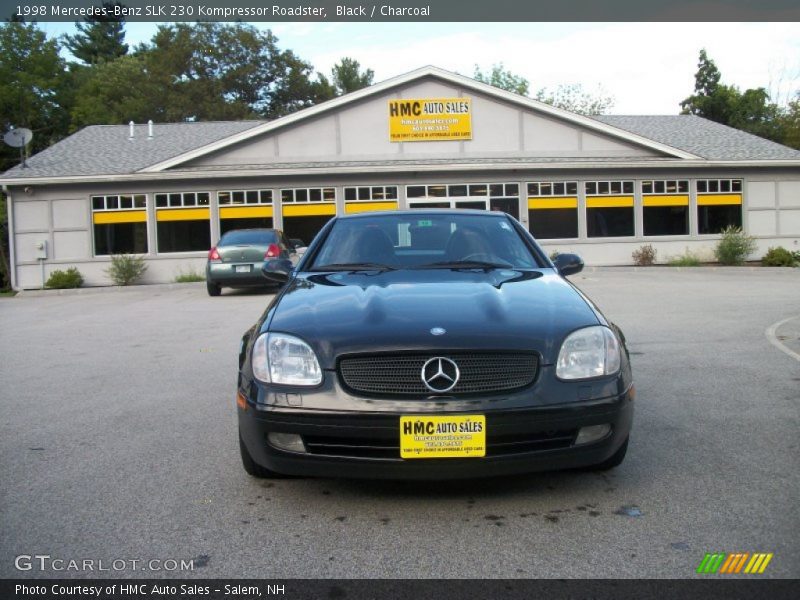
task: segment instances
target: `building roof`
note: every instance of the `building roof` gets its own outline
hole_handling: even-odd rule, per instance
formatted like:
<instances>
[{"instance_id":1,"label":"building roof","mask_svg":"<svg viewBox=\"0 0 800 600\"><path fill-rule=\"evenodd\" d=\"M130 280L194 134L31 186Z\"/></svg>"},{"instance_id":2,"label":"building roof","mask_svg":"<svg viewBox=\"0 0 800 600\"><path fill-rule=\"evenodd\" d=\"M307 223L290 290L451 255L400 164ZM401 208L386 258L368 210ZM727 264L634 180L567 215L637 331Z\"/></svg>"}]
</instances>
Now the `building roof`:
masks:
<instances>
[{"instance_id":1,"label":"building roof","mask_svg":"<svg viewBox=\"0 0 800 600\"><path fill-rule=\"evenodd\" d=\"M18 165L3 174L3 178L18 178L109 175L134 173L152 165L229 137L260 125L266 121L245 121L154 124L154 137L148 138L148 125L134 125L134 138L129 138L129 125L96 125L87 127L29 158L25 169Z\"/></svg>"},{"instance_id":2,"label":"building roof","mask_svg":"<svg viewBox=\"0 0 800 600\"><path fill-rule=\"evenodd\" d=\"M603 115L594 119L610 125L689 152L708 160L743 161L766 160L800 160L800 151L788 147L742 131L693 115L639 116Z\"/></svg>"},{"instance_id":3,"label":"building roof","mask_svg":"<svg viewBox=\"0 0 800 600\"><path fill-rule=\"evenodd\" d=\"M663 155L662 160L695 163L706 161L758 163L764 161L800 161L800 151L691 115L659 116L600 116L592 118L577 114L479 82L471 78L428 66L272 121L246 121L155 124L153 138L147 138L147 125L135 125L135 136L130 140L128 125L89 126L30 158L26 169L16 166L0 176L0 181L48 180L81 178L96 179L149 174L153 175L191 171L182 166L188 161L283 127L294 124L371 96L378 96L392 89L429 76L551 116L583 128L652 149ZM548 162L579 163L582 159L520 157L516 159L484 157L486 162L544 163ZM281 169L304 168L300 164L238 165L227 170ZM403 160L371 161L370 166L401 167ZM614 159L591 159L617 165L625 162ZM456 161L460 163L480 163L482 158ZM644 162L640 157L632 162Z\"/></svg>"}]
</instances>

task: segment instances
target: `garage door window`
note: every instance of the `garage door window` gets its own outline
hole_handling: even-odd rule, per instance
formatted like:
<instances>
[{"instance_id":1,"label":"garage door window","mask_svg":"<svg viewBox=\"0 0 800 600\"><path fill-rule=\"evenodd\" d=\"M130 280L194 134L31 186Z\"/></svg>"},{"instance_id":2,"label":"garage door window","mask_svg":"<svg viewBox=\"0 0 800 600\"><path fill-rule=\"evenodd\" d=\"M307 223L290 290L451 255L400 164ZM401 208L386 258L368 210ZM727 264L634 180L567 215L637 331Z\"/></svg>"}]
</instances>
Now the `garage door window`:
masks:
<instances>
[{"instance_id":1,"label":"garage door window","mask_svg":"<svg viewBox=\"0 0 800 600\"><path fill-rule=\"evenodd\" d=\"M219 208L220 230L221 235L231 230L247 228L271 228L273 223L272 190L253 189L249 190L240 190L220 191L217 196Z\"/></svg>"},{"instance_id":2,"label":"garage door window","mask_svg":"<svg viewBox=\"0 0 800 600\"><path fill-rule=\"evenodd\" d=\"M91 197L94 242L94 256L100 256L123 253L128 254L146 254L148 250L146 200L146 195L140 194L123 194L121 195L104 195Z\"/></svg>"},{"instance_id":3,"label":"garage door window","mask_svg":"<svg viewBox=\"0 0 800 600\"><path fill-rule=\"evenodd\" d=\"M588 237L622 237L634 235L634 181L593 181L585 182L587 229Z\"/></svg>"},{"instance_id":4,"label":"garage door window","mask_svg":"<svg viewBox=\"0 0 800 600\"><path fill-rule=\"evenodd\" d=\"M578 204L577 181L537 181L527 183L528 213L531 233L538 239L578 238Z\"/></svg>"},{"instance_id":5,"label":"garage door window","mask_svg":"<svg viewBox=\"0 0 800 600\"><path fill-rule=\"evenodd\" d=\"M344 187L345 213L370 212L376 211L395 210L398 208L398 186L379 185L375 186Z\"/></svg>"},{"instance_id":6,"label":"garage door window","mask_svg":"<svg viewBox=\"0 0 800 600\"><path fill-rule=\"evenodd\" d=\"M705 179L696 181L697 189L698 233L703 234L717 234L727 227L731 226L742 227L742 179Z\"/></svg>"},{"instance_id":7,"label":"garage door window","mask_svg":"<svg viewBox=\"0 0 800 600\"><path fill-rule=\"evenodd\" d=\"M175 193L155 193L157 229L157 252L164 253L203 251L207 251L211 244L210 237L210 223L209 192L179 192Z\"/></svg>"},{"instance_id":8,"label":"garage door window","mask_svg":"<svg viewBox=\"0 0 800 600\"><path fill-rule=\"evenodd\" d=\"M647 180L642 182L643 222L645 236L689 235L689 180Z\"/></svg>"}]
</instances>

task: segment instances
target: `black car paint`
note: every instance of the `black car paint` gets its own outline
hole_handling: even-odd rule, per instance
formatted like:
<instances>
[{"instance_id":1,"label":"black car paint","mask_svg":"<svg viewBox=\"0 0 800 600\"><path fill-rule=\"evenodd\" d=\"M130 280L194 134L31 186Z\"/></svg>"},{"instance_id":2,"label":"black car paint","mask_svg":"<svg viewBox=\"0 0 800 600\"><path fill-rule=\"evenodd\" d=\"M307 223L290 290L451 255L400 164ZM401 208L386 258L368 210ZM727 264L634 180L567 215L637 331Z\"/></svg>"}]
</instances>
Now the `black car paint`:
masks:
<instances>
[{"instance_id":1,"label":"black car paint","mask_svg":"<svg viewBox=\"0 0 800 600\"><path fill-rule=\"evenodd\" d=\"M245 410L239 409L240 435L256 461L277 472L323 476L410 478L421 479L493 475L594 465L607 459L625 442L632 423L634 393L630 365L622 333L606 319L592 301L562 275L526 230L511 217L495 216L509 219L543 267L535 270L416 270L315 273L306 271L336 219L329 222L317 236L289 279L242 341L238 389L248 402ZM310 456L277 450L265 442L267 431L306 434L322 432L345 436L364 429L382 436L397 437L399 415L429 413L486 414L488 431L506 430L543 431L560 427L577 427L606 423L613 424L609 437L585 446L505 457L474 459L379 460ZM438 354L467 349L508 350L537 350L541 365L534 384L518 392L474 398L439 395L413 399L369 398L349 393L336 374L336 358L344 354L410 351L419 348L422 338L425 349ZM324 374L322 384L311 388L265 384L253 379L249 358L255 338L267 331L293 334L312 345ZM555 362L563 340L576 329L600 324L614 329L624 349L619 373L589 380L561 381L555 377ZM433 326L446 328L448 335L437 338L427 333ZM568 257L564 264L574 265L576 257Z\"/></svg>"}]
</instances>

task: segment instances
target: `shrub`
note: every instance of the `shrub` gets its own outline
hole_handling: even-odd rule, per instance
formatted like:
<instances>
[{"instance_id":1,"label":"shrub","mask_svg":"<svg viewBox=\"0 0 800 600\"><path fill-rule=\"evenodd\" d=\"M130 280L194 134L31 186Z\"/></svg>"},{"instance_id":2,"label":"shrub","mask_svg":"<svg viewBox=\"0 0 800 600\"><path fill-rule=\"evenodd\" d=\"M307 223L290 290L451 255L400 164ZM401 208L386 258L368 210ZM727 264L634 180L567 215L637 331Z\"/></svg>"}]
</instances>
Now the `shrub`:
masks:
<instances>
[{"instance_id":1,"label":"shrub","mask_svg":"<svg viewBox=\"0 0 800 600\"><path fill-rule=\"evenodd\" d=\"M111 255L111 265L106 272L115 285L125 286L130 285L138 281L143 275L147 269L144 257L125 254Z\"/></svg>"},{"instance_id":2,"label":"shrub","mask_svg":"<svg viewBox=\"0 0 800 600\"><path fill-rule=\"evenodd\" d=\"M700 265L700 258L687 249L683 255L676 256L669 259L668 264L671 266L677 266L692 267Z\"/></svg>"},{"instance_id":3,"label":"shrub","mask_svg":"<svg viewBox=\"0 0 800 600\"><path fill-rule=\"evenodd\" d=\"M193 269L191 269L185 272L179 270L179 272L174 279L175 283L183 283L200 282L205 281L205 276L197 272Z\"/></svg>"},{"instance_id":4,"label":"shrub","mask_svg":"<svg viewBox=\"0 0 800 600\"><path fill-rule=\"evenodd\" d=\"M555 260L560 253L559 251L555 250L553 250L549 255L549 257L551 261L555 261Z\"/></svg>"},{"instance_id":5,"label":"shrub","mask_svg":"<svg viewBox=\"0 0 800 600\"><path fill-rule=\"evenodd\" d=\"M718 242L714 252L717 259L722 265L741 265L751 253L755 251L757 246L755 238L746 235L740 227L729 226L722 231L722 239Z\"/></svg>"},{"instance_id":6,"label":"shrub","mask_svg":"<svg viewBox=\"0 0 800 600\"><path fill-rule=\"evenodd\" d=\"M45 285L47 288L58 289L67 289L80 287L83 282L83 278L77 267L71 267L65 271L59 270L52 271Z\"/></svg>"},{"instance_id":7,"label":"shrub","mask_svg":"<svg viewBox=\"0 0 800 600\"><path fill-rule=\"evenodd\" d=\"M800 264L800 252L792 252L782 247L778 247L774 248L770 247L762 259L762 265L764 266L791 267Z\"/></svg>"},{"instance_id":8,"label":"shrub","mask_svg":"<svg viewBox=\"0 0 800 600\"><path fill-rule=\"evenodd\" d=\"M640 247L631 254L635 265L640 266L650 266L654 264L656 260L657 252L655 248L651 244L647 244Z\"/></svg>"}]
</instances>

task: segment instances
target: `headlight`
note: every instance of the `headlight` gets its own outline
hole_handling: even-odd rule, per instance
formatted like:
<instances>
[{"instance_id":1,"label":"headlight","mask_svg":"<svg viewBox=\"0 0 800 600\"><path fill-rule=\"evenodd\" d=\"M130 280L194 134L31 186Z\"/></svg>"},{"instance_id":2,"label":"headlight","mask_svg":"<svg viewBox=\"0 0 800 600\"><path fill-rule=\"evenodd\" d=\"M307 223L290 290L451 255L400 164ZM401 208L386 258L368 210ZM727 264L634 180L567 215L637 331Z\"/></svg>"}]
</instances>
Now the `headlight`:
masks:
<instances>
[{"instance_id":1,"label":"headlight","mask_svg":"<svg viewBox=\"0 0 800 600\"><path fill-rule=\"evenodd\" d=\"M312 386L320 384L322 380L322 373L317 359L314 352L308 344L296 337L278 333L265 333L258 337L253 347L251 363L254 376L261 382L291 385Z\"/></svg>"},{"instance_id":2,"label":"headlight","mask_svg":"<svg viewBox=\"0 0 800 600\"><path fill-rule=\"evenodd\" d=\"M556 372L557 377L561 379L582 379L609 375L617 372L620 367L620 348L616 337L611 330L603 326L593 326L575 331L565 339L558 356Z\"/></svg>"}]
</instances>

